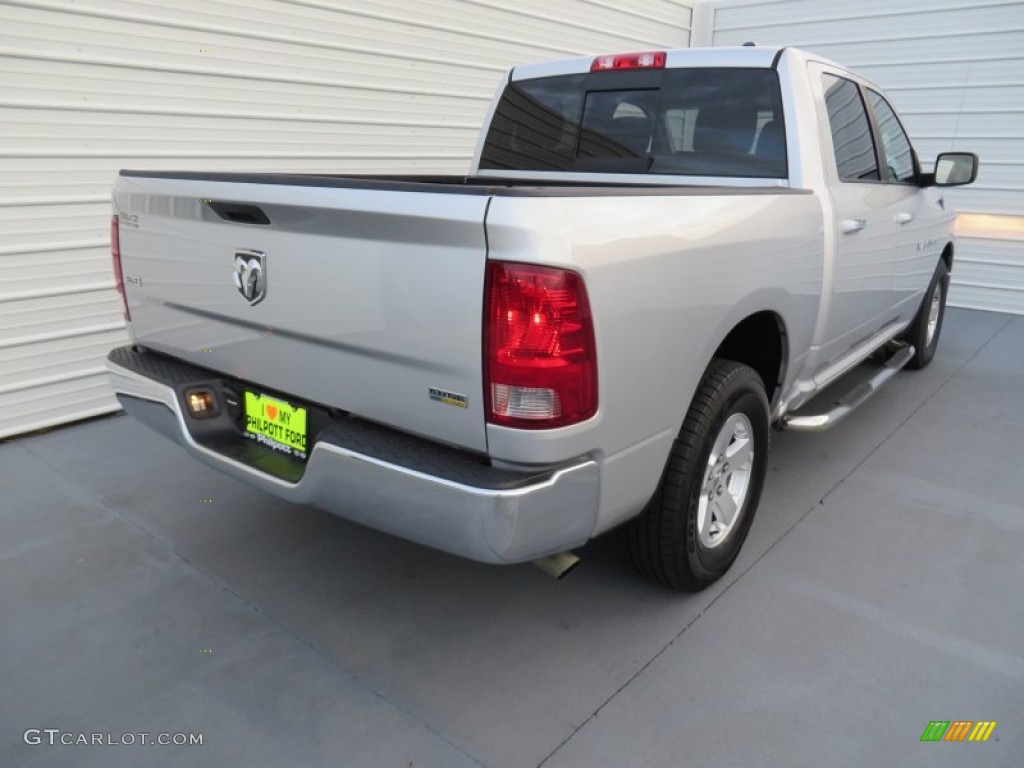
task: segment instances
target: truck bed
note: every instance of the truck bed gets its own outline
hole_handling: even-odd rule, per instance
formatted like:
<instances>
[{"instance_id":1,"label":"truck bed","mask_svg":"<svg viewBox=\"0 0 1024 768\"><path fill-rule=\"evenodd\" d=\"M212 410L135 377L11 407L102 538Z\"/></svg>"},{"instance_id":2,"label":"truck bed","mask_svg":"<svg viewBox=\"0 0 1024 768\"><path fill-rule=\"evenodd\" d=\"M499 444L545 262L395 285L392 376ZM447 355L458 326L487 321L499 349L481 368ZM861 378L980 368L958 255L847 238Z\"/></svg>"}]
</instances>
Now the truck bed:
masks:
<instances>
[{"instance_id":1,"label":"truck bed","mask_svg":"<svg viewBox=\"0 0 1024 768\"><path fill-rule=\"evenodd\" d=\"M125 287L136 344L196 365L214 369L272 393L282 393L472 451L487 452L481 362L484 272L491 247L485 222L494 199L572 198L588 209L605 198L644 196L697 198L801 194L805 191L775 186L755 187L541 181L463 176L371 176L123 171L115 186ZM237 265L261 258L265 294L250 303L233 282Z\"/></svg>"}]
</instances>

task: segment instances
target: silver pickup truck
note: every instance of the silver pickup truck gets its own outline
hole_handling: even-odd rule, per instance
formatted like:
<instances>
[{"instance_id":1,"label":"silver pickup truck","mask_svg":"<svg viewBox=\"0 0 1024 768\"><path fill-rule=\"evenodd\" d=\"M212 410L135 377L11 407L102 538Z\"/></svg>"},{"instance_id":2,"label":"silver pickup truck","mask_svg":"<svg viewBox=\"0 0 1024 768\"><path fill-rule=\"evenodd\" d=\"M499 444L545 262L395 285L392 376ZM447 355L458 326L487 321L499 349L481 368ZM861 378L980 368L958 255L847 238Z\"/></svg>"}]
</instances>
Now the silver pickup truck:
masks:
<instances>
[{"instance_id":1,"label":"silver pickup truck","mask_svg":"<svg viewBox=\"0 0 1024 768\"><path fill-rule=\"evenodd\" d=\"M740 47L611 55L516 67L498 89L469 176L363 176L121 171L114 189L113 260L133 343L109 354L110 379L125 410L212 467L266 491L432 547L488 563L569 562L568 550L621 525L628 553L641 572L675 589L698 590L723 575L738 554L762 494L770 427L823 430L848 413L900 368L927 366L938 344L954 252L953 214L944 203L941 187L974 181L978 157L968 153L939 154L933 172L924 172L897 116L877 86L831 62L793 48ZM801 410L817 393L872 356L878 369L823 410Z\"/></svg>"}]
</instances>

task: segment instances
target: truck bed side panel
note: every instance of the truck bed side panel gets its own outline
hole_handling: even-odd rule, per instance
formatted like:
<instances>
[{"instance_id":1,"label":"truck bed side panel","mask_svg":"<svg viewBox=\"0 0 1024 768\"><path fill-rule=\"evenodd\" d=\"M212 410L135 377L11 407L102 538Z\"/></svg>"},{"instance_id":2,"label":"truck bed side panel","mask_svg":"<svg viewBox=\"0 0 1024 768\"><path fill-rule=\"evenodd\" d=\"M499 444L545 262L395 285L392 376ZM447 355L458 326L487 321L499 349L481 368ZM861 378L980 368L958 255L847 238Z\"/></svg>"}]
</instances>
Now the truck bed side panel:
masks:
<instances>
[{"instance_id":1,"label":"truck bed side panel","mask_svg":"<svg viewBox=\"0 0 1024 768\"><path fill-rule=\"evenodd\" d=\"M529 260L531 254L544 254L544 263L575 269L584 275L595 320L600 402L598 414L588 422L534 436L495 425L488 425L490 456L508 462L549 462L600 450L603 457L599 531L610 527L636 511L653 491L697 386L718 345L735 325L755 312L772 311L786 327L788 353L787 380L799 370L811 340L822 285L823 249L821 198L795 189L772 194L747 194L738 189L733 196L645 198L642 207L625 198L560 199L495 198L487 215L491 259Z\"/></svg>"}]
</instances>

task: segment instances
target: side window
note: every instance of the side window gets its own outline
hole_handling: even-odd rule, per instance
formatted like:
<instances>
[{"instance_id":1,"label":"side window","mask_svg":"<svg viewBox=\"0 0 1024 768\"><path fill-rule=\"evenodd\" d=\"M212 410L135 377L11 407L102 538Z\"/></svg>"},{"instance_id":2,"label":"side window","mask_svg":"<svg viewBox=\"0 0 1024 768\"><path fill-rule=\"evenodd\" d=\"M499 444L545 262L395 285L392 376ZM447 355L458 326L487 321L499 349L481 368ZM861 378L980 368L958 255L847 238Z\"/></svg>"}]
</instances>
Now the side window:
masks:
<instances>
[{"instance_id":1,"label":"side window","mask_svg":"<svg viewBox=\"0 0 1024 768\"><path fill-rule=\"evenodd\" d=\"M911 145L909 140L892 108L882 96L873 90L868 89L868 97L875 115L883 147L889 178L903 182L916 182L916 176Z\"/></svg>"},{"instance_id":2,"label":"side window","mask_svg":"<svg viewBox=\"0 0 1024 768\"><path fill-rule=\"evenodd\" d=\"M839 178L844 181L880 180L875 148L867 115L858 86L852 81L825 73L823 80L825 99Z\"/></svg>"}]
</instances>

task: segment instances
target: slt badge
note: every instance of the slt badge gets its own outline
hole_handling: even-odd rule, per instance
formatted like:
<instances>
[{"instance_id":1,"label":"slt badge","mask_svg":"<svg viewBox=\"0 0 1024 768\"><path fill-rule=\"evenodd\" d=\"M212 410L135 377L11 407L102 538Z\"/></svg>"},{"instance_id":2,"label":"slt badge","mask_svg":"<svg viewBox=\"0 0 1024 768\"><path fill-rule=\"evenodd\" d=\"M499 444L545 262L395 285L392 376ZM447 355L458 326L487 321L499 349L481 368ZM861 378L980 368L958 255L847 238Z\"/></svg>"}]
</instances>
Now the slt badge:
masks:
<instances>
[{"instance_id":1,"label":"slt badge","mask_svg":"<svg viewBox=\"0 0 1024 768\"><path fill-rule=\"evenodd\" d=\"M253 250L241 249L235 251L233 278L236 287L242 296L252 305L259 303L266 295L266 253Z\"/></svg>"}]
</instances>

